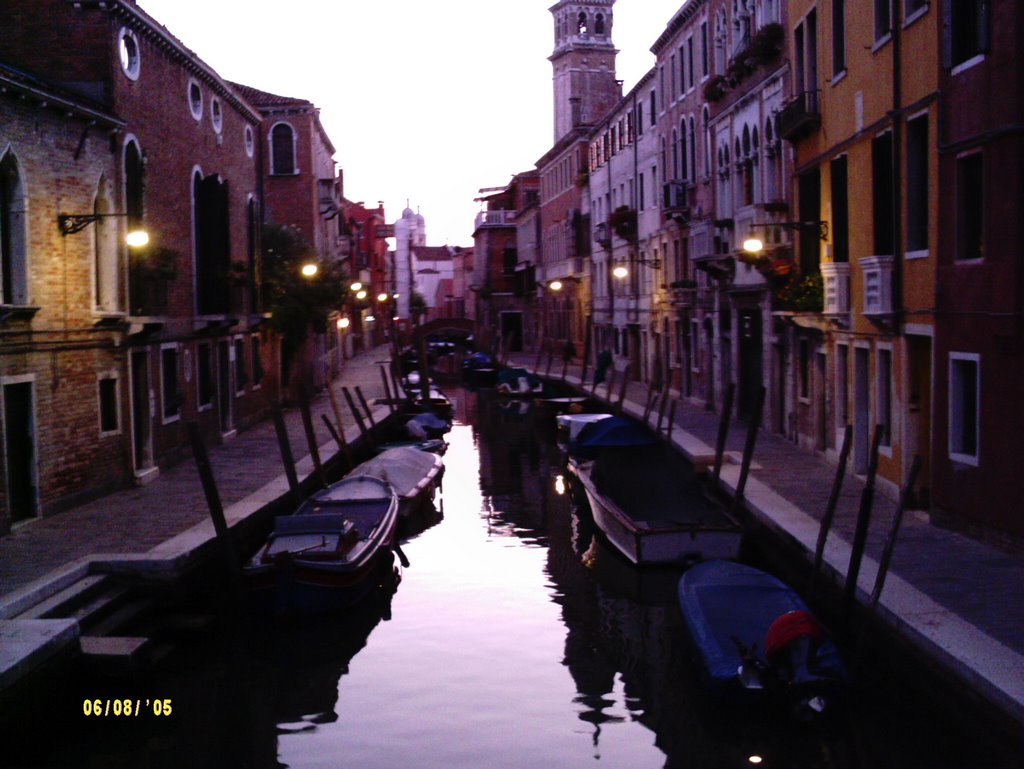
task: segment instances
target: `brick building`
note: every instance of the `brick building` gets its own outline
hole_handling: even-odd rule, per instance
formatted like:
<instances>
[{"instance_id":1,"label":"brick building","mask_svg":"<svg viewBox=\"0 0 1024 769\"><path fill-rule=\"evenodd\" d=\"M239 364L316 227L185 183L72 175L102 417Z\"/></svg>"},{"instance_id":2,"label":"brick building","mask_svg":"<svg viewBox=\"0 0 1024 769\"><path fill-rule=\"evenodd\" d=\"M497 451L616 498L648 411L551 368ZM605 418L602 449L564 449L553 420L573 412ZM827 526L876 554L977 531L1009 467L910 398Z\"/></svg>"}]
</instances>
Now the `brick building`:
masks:
<instances>
[{"instance_id":1,"label":"brick building","mask_svg":"<svg viewBox=\"0 0 1024 769\"><path fill-rule=\"evenodd\" d=\"M256 297L260 221L259 114L222 78L133 2L82 3L5 0L0 6L8 21L0 32L0 60L69 94L68 101L94 105L96 127L73 124L83 107L72 106L61 133L54 122L39 131L27 120L15 125L5 152L5 184L30 205L28 217L9 205L26 268L15 267L4 280L14 305L39 305L39 313L12 312L3 330L18 324L21 338L15 357L3 354L4 377L29 377L28 382L9 380L13 404L35 399L35 424L10 424L11 431L33 430L34 458L16 460L24 468L36 463L36 511L49 512L128 479L141 483L181 456L186 443L185 421L195 419L206 436L218 441L266 411L276 344L263 328ZM57 229L57 214L119 213L77 228ZM149 245L130 250L119 242L126 225L146 227ZM106 339L107 353L91 352L92 340L73 350L64 343L75 334L93 340ZM59 398L61 408L41 408L44 392ZM69 473L67 462L83 464L82 471ZM24 172L40 160L38 175ZM52 347L57 328L63 348ZM59 293L49 284L60 275ZM92 414L68 415L79 407ZM101 430L80 429L92 421Z\"/></svg>"}]
</instances>

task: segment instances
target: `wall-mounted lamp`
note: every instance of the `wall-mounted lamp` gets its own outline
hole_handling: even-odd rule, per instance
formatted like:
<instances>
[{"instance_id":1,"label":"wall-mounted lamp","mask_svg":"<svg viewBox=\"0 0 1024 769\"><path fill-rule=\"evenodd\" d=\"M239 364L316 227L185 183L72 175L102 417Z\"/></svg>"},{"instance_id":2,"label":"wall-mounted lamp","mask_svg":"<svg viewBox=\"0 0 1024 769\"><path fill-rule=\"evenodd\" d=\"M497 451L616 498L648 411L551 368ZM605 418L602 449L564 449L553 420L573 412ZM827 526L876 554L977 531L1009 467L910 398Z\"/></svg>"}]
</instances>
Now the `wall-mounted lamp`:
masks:
<instances>
[{"instance_id":1,"label":"wall-mounted lamp","mask_svg":"<svg viewBox=\"0 0 1024 769\"><path fill-rule=\"evenodd\" d=\"M306 263L302 266L300 271L303 276L307 278L312 278L317 274L318 270L318 266L314 263Z\"/></svg>"},{"instance_id":2,"label":"wall-mounted lamp","mask_svg":"<svg viewBox=\"0 0 1024 769\"><path fill-rule=\"evenodd\" d=\"M354 292L359 292L363 287L361 282L356 281L352 283L350 288Z\"/></svg>"},{"instance_id":3,"label":"wall-mounted lamp","mask_svg":"<svg viewBox=\"0 0 1024 769\"><path fill-rule=\"evenodd\" d=\"M350 324L350 320L346 317L338 318L337 324L336 324L339 329L343 330L348 328Z\"/></svg>"},{"instance_id":4,"label":"wall-mounted lamp","mask_svg":"<svg viewBox=\"0 0 1024 769\"><path fill-rule=\"evenodd\" d=\"M356 292L356 297L358 300L362 300L366 298L367 294L368 293L364 290L360 290Z\"/></svg>"},{"instance_id":5,"label":"wall-mounted lamp","mask_svg":"<svg viewBox=\"0 0 1024 769\"><path fill-rule=\"evenodd\" d=\"M75 214L58 214L57 219L59 230L62 236L66 236L77 233L85 229L88 225L105 218L122 217L130 216L125 212L118 213L95 213L79 215ZM147 245L149 241L148 233L142 229L136 229L128 232L126 239L128 245L134 247L141 247Z\"/></svg>"},{"instance_id":6,"label":"wall-mounted lamp","mask_svg":"<svg viewBox=\"0 0 1024 769\"><path fill-rule=\"evenodd\" d=\"M389 297L387 293L386 292L382 292L377 295L377 300L378 302L382 302L386 301Z\"/></svg>"},{"instance_id":7,"label":"wall-mounted lamp","mask_svg":"<svg viewBox=\"0 0 1024 769\"><path fill-rule=\"evenodd\" d=\"M646 266L656 270L661 268L661 261L658 259L634 259L629 262ZM618 265L612 269L612 276L618 279L625 279L629 274L629 269L623 265Z\"/></svg>"},{"instance_id":8,"label":"wall-mounted lamp","mask_svg":"<svg viewBox=\"0 0 1024 769\"><path fill-rule=\"evenodd\" d=\"M551 291L558 292L562 290L563 286L562 282L559 280L552 280L548 285L548 287Z\"/></svg>"},{"instance_id":9,"label":"wall-mounted lamp","mask_svg":"<svg viewBox=\"0 0 1024 769\"><path fill-rule=\"evenodd\" d=\"M823 220L811 220L807 221L793 221L758 223L752 223L751 228L781 227L785 229L801 231L817 230L820 239L824 241L828 239L828 222ZM764 249L764 243L761 238L750 236L744 240L742 246L743 250L749 253L758 253Z\"/></svg>"}]
</instances>

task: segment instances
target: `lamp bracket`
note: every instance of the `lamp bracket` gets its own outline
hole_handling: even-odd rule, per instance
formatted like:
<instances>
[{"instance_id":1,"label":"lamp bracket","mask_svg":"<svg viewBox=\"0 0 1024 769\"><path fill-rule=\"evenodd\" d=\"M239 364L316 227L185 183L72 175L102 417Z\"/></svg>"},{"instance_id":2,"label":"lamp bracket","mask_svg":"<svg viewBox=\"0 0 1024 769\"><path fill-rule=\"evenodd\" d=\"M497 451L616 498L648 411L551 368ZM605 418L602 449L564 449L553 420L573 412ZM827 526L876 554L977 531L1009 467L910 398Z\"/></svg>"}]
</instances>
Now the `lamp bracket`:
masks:
<instances>
[{"instance_id":1,"label":"lamp bracket","mask_svg":"<svg viewBox=\"0 0 1024 769\"><path fill-rule=\"evenodd\" d=\"M784 229L799 231L813 230L817 230L821 240L828 241L829 229L828 222L824 220L808 220L804 221L753 222L750 226L756 228L780 227Z\"/></svg>"},{"instance_id":2,"label":"lamp bracket","mask_svg":"<svg viewBox=\"0 0 1024 769\"><path fill-rule=\"evenodd\" d=\"M124 211L117 213L66 214L58 214L57 219L58 227L62 236L65 236L77 233L85 229L89 225L104 218L119 217L126 217L130 215Z\"/></svg>"}]
</instances>

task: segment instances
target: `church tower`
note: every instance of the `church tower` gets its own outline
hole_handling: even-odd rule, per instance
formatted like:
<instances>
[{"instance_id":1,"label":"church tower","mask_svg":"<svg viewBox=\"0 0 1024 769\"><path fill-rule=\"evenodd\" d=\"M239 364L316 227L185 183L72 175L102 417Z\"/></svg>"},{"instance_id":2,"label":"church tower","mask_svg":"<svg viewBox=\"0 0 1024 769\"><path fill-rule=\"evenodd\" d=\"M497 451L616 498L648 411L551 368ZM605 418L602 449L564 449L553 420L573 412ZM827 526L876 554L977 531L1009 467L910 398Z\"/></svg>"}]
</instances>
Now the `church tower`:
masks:
<instances>
[{"instance_id":1,"label":"church tower","mask_svg":"<svg viewBox=\"0 0 1024 769\"><path fill-rule=\"evenodd\" d=\"M617 52L612 42L613 12L614 0L561 0L549 9L554 18L555 34L555 48L550 58L553 68L554 112L554 142L556 143L576 126L597 121L621 99L621 83L616 79L615 60Z\"/></svg>"}]
</instances>

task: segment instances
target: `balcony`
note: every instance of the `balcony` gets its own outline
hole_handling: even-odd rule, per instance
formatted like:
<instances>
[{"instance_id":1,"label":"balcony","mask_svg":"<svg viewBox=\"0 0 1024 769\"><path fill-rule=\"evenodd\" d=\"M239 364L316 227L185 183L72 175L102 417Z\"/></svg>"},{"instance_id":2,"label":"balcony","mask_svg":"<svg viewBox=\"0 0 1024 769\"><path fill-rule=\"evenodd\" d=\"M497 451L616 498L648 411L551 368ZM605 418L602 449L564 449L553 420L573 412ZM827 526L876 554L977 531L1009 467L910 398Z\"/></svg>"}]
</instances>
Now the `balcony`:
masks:
<instances>
[{"instance_id":1,"label":"balcony","mask_svg":"<svg viewBox=\"0 0 1024 769\"><path fill-rule=\"evenodd\" d=\"M604 248L608 248L611 242L609 227L607 223L598 223L594 229L594 240Z\"/></svg>"},{"instance_id":2,"label":"balcony","mask_svg":"<svg viewBox=\"0 0 1024 769\"><path fill-rule=\"evenodd\" d=\"M803 91L786 103L777 116L776 121L778 134L784 139L794 142L818 130L821 124L821 117L818 105L818 91Z\"/></svg>"},{"instance_id":3,"label":"balcony","mask_svg":"<svg viewBox=\"0 0 1024 769\"><path fill-rule=\"evenodd\" d=\"M892 315L893 311L892 282L892 274L894 257L890 255L862 257L859 262L863 275L863 299L862 312L864 316L873 319L884 319Z\"/></svg>"},{"instance_id":4,"label":"balcony","mask_svg":"<svg viewBox=\"0 0 1024 769\"><path fill-rule=\"evenodd\" d=\"M820 265L823 285L823 314L840 322L849 320L850 306L849 277L850 267L849 263L826 262Z\"/></svg>"},{"instance_id":5,"label":"balcony","mask_svg":"<svg viewBox=\"0 0 1024 769\"><path fill-rule=\"evenodd\" d=\"M475 222L475 228L488 227L503 227L514 226L515 221L516 211L503 209L479 211Z\"/></svg>"},{"instance_id":6,"label":"balcony","mask_svg":"<svg viewBox=\"0 0 1024 769\"><path fill-rule=\"evenodd\" d=\"M663 184L663 212L665 217L681 224L689 221L691 214L689 202L689 187L685 181L671 181Z\"/></svg>"}]
</instances>

